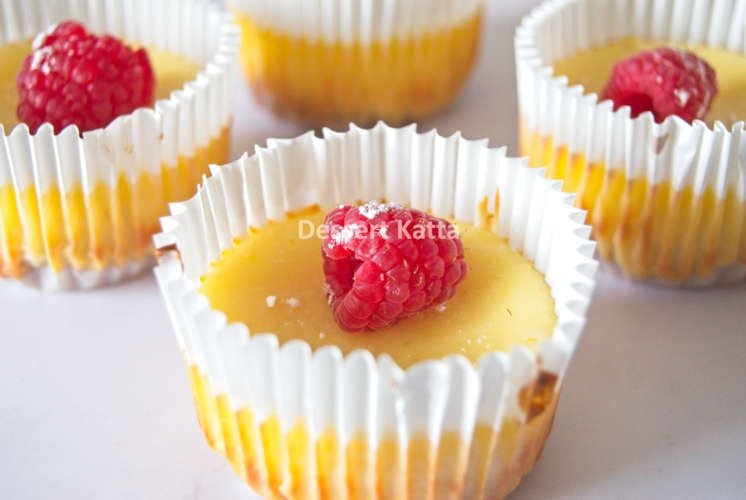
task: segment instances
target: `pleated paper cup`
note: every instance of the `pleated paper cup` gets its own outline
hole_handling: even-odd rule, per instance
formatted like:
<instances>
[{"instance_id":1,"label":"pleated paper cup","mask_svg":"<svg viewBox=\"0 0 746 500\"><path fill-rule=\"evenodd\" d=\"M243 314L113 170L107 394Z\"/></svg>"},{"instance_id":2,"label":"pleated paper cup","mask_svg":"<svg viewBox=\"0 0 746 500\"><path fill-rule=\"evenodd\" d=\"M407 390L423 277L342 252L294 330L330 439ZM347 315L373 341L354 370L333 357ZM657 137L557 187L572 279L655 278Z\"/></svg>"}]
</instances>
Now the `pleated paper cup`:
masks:
<instances>
[{"instance_id":1,"label":"pleated paper cup","mask_svg":"<svg viewBox=\"0 0 746 500\"><path fill-rule=\"evenodd\" d=\"M167 212L167 202L191 197L210 162L228 161L232 83L239 42L238 31L216 6L196 0L101 2L97 0L49 2L42 0L0 0L0 45L24 43L58 22L77 18L94 32L111 34L140 45L179 55L201 68L184 87L156 103L153 109L141 109L119 118L106 127L82 134L73 125L55 135L50 124L43 125L33 136L23 123L9 131L0 123L0 277L13 278L44 289L88 288L108 284L136 274L152 263L152 236L158 229L158 218Z\"/></svg>"},{"instance_id":2,"label":"pleated paper cup","mask_svg":"<svg viewBox=\"0 0 746 500\"><path fill-rule=\"evenodd\" d=\"M583 329L597 266L583 212L572 206L573 196L562 192L558 181L545 179L540 170L527 168L525 161L505 157L505 149L489 149L484 141L466 141L457 134L446 138L432 132L417 134L413 126L397 129L380 124L369 131L354 127L340 134L326 130L322 139L310 133L290 140L269 140L268 146L214 171L191 200L172 205L172 216L162 219L163 232L155 237L160 261L155 272L190 375L199 421L211 446L229 460L237 474L259 493L276 498L501 498L513 489L538 459L551 425L565 373ZM463 222L487 225L531 261L550 286L558 321L550 337L540 343L536 352L518 344L509 352L488 352L475 365L459 354L427 361L403 370L387 355L377 358L363 349L344 356L335 345L315 350L299 339L281 345L273 333L253 332L244 324L227 324L225 314L213 309L199 290L200 276L251 227L258 228L308 206L333 207L341 203L374 199L397 201Z\"/></svg>"},{"instance_id":3,"label":"pleated paper cup","mask_svg":"<svg viewBox=\"0 0 746 500\"><path fill-rule=\"evenodd\" d=\"M587 210L600 255L632 278L670 284L703 286L746 281L746 155L743 122L736 123L729 129L719 121L710 126L698 120L691 124L673 116L658 124L648 112L632 120L628 106L613 112L612 101L599 102L597 94L586 94L582 86L569 86L567 78L553 73L552 62L605 42L627 36L716 47L742 54L746 53L744 11L740 2L708 0L622 0L552 0L540 6L522 21L515 38L520 116L521 152L529 157L531 165L546 166L549 177L564 179L566 190L578 192L577 205Z\"/></svg>"},{"instance_id":4,"label":"pleated paper cup","mask_svg":"<svg viewBox=\"0 0 746 500\"><path fill-rule=\"evenodd\" d=\"M430 115L444 108L458 95L474 63L480 41L484 0L395 0L389 1L349 0L310 1L306 0L230 0L229 4L242 31L241 59L249 81L257 97L280 114L288 114L313 125L345 125L350 122L373 124L378 120L401 124Z\"/></svg>"}]
</instances>

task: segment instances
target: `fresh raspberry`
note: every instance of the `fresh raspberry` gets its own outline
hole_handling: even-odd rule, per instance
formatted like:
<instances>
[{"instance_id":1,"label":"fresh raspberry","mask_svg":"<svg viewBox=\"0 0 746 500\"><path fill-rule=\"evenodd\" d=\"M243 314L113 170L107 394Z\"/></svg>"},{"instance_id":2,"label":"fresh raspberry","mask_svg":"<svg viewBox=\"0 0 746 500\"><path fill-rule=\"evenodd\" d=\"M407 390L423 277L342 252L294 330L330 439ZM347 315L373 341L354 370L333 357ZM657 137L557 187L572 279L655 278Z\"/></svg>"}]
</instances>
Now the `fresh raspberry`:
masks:
<instances>
[{"instance_id":1,"label":"fresh raspberry","mask_svg":"<svg viewBox=\"0 0 746 500\"><path fill-rule=\"evenodd\" d=\"M24 61L17 79L19 102L17 109L18 118L34 132L44 123L50 123L58 133L71 123L77 125L81 132L104 127L119 116L129 113L140 107L152 105L154 100L155 76L145 49L134 50L111 36L98 36L87 32L82 24L72 21L68 21L58 25L49 33L40 35L34 43L34 50Z\"/></svg>"},{"instance_id":2,"label":"fresh raspberry","mask_svg":"<svg viewBox=\"0 0 746 500\"><path fill-rule=\"evenodd\" d=\"M343 329L350 331L381 329L418 312L447 301L454 295L457 285L464 279L467 268L464 258L463 247L455 227L449 222L419 211L392 204L370 202L359 207L341 206L328 214L324 222L328 232L322 244L328 299L336 321Z\"/></svg>"},{"instance_id":3,"label":"fresh raspberry","mask_svg":"<svg viewBox=\"0 0 746 500\"><path fill-rule=\"evenodd\" d=\"M718 89L714 70L707 62L691 52L667 47L642 52L617 62L612 71L612 75L602 93L602 99L609 99L613 101L615 110L623 106L629 106L633 118L646 111L652 111L656 122L660 123L669 116L676 115L688 122L704 118Z\"/></svg>"}]
</instances>

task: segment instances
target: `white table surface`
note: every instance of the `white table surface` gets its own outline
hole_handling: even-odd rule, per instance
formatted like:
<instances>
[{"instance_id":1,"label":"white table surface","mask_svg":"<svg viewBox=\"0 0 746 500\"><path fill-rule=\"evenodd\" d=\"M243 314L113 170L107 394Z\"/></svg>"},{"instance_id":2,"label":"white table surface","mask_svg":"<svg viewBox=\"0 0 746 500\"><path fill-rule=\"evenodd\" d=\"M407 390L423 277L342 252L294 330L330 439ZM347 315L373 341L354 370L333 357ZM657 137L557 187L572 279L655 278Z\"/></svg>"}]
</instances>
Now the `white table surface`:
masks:
<instances>
[{"instance_id":1,"label":"white table surface","mask_svg":"<svg viewBox=\"0 0 746 500\"><path fill-rule=\"evenodd\" d=\"M43 294L12 283L0 283L0 499L255 499L222 458L208 448L197 426L184 367L154 280L149 275L109 289L79 294ZM569 371L555 423L541 462L512 496L516 499L552 498L746 498L746 287L700 291L662 288L629 283L603 268L584 338ZM513 1L491 6L480 63L463 96L450 111L422 125L448 133L461 129L468 138L489 137L492 145L508 144L511 152L517 155L512 37L515 24L537 1ZM271 136L291 136L303 131L301 127L278 120L256 108L243 87L238 94L235 152L243 151Z\"/></svg>"}]
</instances>

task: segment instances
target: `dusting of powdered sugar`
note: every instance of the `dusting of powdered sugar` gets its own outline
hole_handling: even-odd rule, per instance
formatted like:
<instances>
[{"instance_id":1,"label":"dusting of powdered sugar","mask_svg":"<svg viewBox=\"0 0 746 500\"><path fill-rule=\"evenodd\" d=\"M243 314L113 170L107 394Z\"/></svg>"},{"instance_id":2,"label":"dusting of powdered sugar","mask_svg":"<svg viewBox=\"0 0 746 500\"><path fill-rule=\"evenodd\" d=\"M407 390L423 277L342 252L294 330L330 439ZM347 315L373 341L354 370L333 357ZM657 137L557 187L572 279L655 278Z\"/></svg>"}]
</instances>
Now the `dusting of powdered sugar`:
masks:
<instances>
[{"instance_id":1,"label":"dusting of powdered sugar","mask_svg":"<svg viewBox=\"0 0 746 500\"><path fill-rule=\"evenodd\" d=\"M386 203L382 204L373 200L362 205L358 209L359 213L368 219L372 219L381 214L396 209L400 209L404 207L401 204L395 203Z\"/></svg>"},{"instance_id":2,"label":"dusting of powdered sugar","mask_svg":"<svg viewBox=\"0 0 746 500\"><path fill-rule=\"evenodd\" d=\"M48 62L41 63L43 59L52 52L52 47L42 47L47 37L53 33L58 28L58 23L50 26L44 31L38 34L34 39L32 43L33 53L30 68L32 71L37 70L41 65L41 70L43 74L47 75L51 73L51 68Z\"/></svg>"},{"instance_id":3,"label":"dusting of powdered sugar","mask_svg":"<svg viewBox=\"0 0 746 500\"><path fill-rule=\"evenodd\" d=\"M32 54L32 59L30 67L31 71L37 70L41 65L43 74L49 74L51 69L46 61L42 66L42 62L45 57L51 53L52 49L49 47L44 47L34 51Z\"/></svg>"},{"instance_id":4,"label":"dusting of powdered sugar","mask_svg":"<svg viewBox=\"0 0 746 500\"><path fill-rule=\"evenodd\" d=\"M683 108L688 104L690 96L690 92L684 89L675 89L674 92L678 105Z\"/></svg>"},{"instance_id":5,"label":"dusting of powdered sugar","mask_svg":"<svg viewBox=\"0 0 746 500\"><path fill-rule=\"evenodd\" d=\"M343 227L338 231L331 236L332 241L336 244L344 245L350 242L354 237L359 227L355 224L351 224L351 225Z\"/></svg>"},{"instance_id":6,"label":"dusting of powdered sugar","mask_svg":"<svg viewBox=\"0 0 746 500\"><path fill-rule=\"evenodd\" d=\"M290 298L284 300L285 303L292 308L296 308L300 307L301 303L299 299L294 297L290 297Z\"/></svg>"},{"instance_id":7,"label":"dusting of powdered sugar","mask_svg":"<svg viewBox=\"0 0 746 500\"><path fill-rule=\"evenodd\" d=\"M330 305L332 304L335 298L331 287L328 283L324 282L324 293L327 299L327 303Z\"/></svg>"},{"instance_id":8,"label":"dusting of powdered sugar","mask_svg":"<svg viewBox=\"0 0 746 500\"><path fill-rule=\"evenodd\" d=\"M55 31L59 25L56 24L51 25L45 30L37 35L34 39L32 43L32 49L36 50L40 48L44 43L47 37Z\"/></svg>"},{"instance_id":9,"label":"dusting of powdered sugar","mask_svg":"<svg viewBox=\"0 0 746 500\"><path fill-rule=\"evenodd\" d=\"M276 302L276 296L272 295L268 295L265 300L267 307L272 308L275 306Z\"/></svg>"}]
</instances>

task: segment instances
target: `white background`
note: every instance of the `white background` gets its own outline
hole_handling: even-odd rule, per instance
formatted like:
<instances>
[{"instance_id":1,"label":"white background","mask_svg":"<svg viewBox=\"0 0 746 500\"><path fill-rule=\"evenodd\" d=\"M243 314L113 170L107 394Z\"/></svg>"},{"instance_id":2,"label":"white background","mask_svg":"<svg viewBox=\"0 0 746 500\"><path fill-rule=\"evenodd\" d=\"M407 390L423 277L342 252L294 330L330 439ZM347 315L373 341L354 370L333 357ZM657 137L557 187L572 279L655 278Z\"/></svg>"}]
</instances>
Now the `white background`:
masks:
<instances>
[{"instance_id":1,"label":"white background","mask_svg":"<svg viewBox=\"0 0 746 500\"><path fill-rule=\"evenodd\" d=\"M221 457L208 448L197 426L184 367L153 278L149 275L107 290L76 294L43 294L12 283L0 283L0 499L250 499L254 498ZM586 332L566 381L555 424L542 460L519 488L513 499L556 498L746 498L746 287L701 291L669 289L629 283L603 268ZM493 3L479 65L462 98L448 112L422 125L448 134L460 128L468 138L489 137L493 146L508 144L512 155L517 154L512 34L520 18L537 0ZM242 86L236 104L235 152L245 151L269 136L293 136L303 131L302 127L277 120L255 106Z\"/></svg>"}]
</instances>

